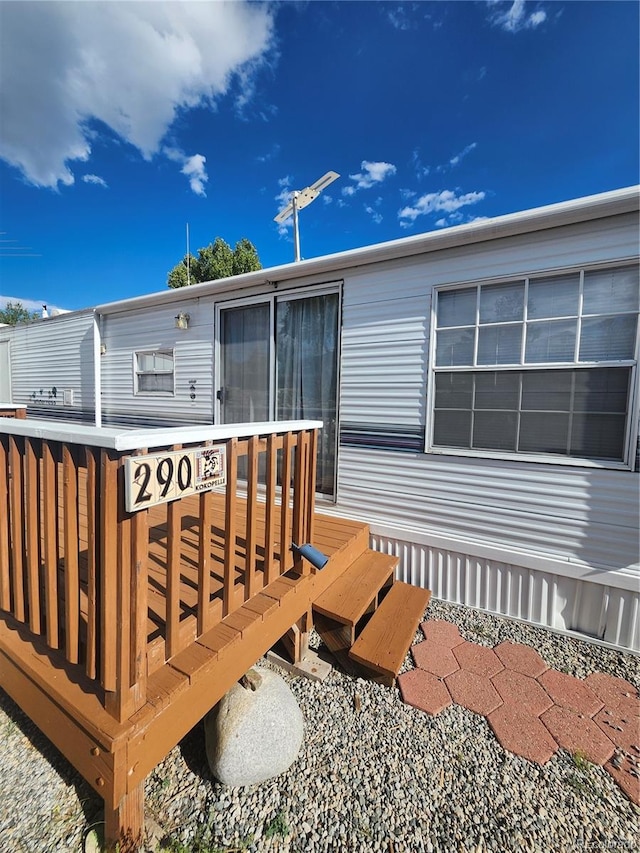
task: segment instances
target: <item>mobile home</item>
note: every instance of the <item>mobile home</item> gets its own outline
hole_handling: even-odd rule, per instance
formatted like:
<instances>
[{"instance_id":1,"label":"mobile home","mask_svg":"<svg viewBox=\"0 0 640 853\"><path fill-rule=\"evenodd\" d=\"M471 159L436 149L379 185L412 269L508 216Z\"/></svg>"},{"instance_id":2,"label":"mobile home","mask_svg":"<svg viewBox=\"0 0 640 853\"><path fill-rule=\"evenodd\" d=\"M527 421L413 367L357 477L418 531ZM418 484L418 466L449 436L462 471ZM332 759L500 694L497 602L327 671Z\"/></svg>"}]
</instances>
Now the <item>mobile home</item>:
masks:
<instances>
[{"instance_id":1,"label":"mobile home","mask_svg":"<svg viewBox=\"0 0 640 853\"><path fill-rule=\"evenodd\" d=\"M436 597L598 640L620 648L640 650L638 431L639 193L634 187L176 290L169 290L0 330L0 367L3 395L28 408L28 416L82 420L100 425L161 426L312 418L324 421L318 453L318 509L323 513L368 521L374 548L400 556L400 578L431 589Z\"/></svg>"}]
</instances>

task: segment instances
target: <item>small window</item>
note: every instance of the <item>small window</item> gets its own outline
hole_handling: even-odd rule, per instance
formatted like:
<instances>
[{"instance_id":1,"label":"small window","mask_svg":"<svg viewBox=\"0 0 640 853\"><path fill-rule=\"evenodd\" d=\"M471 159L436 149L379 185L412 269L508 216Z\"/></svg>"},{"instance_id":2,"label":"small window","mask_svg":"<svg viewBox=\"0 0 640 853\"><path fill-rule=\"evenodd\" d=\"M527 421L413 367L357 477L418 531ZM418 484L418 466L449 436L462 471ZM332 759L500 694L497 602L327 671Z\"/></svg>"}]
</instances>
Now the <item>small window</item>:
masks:
<instances>
[{"instance_id":1,"label":"small window","mask_svg":"<svg viewBox=\"0 0 640 853\"><path fill-rule=\"evenodd\" d=\"M174 394L174 357L173 350L158 350L154 351L137 352L134 354L136 387L135 392L139 394Z\"/></svg>"},{"instance_id":2,"label":"small window","mask_svg":"<svg viewBox=\"0 0 640 853\"><path fill-rule=\"evenodd\" d=\"M527 454L621 463L627 459L637 366L635 356L640 289L638 265L519 279L501 284L483 283L438 291L435 306L435 339L431 407L431 450L455 450L473 453Z\"/></svg>"}]
</instances>

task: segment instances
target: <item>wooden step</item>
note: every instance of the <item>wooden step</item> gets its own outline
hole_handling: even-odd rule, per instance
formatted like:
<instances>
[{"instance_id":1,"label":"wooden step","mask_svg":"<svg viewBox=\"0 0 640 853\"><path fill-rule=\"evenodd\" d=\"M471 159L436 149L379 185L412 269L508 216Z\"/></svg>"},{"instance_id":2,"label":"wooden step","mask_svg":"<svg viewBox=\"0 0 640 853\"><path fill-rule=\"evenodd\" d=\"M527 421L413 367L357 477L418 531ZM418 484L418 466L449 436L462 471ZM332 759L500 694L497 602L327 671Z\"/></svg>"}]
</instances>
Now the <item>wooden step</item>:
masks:
<instances>
[{"instance_id":1,"label":"wooden step","mask_svg":"<svg viewBox=\"0 0 640 853\"><path fill-rule=\"evenodd\" d=\"M375 679L391 687L402 665L431 596L431 591L396 581L350 650L348 657L383 677Z\"/></svg>"},{"instance_id":2,"label":"wooden step","mask_svg":"<svg viewBox=\"0 0 640 853\"><path fill-rule=\"evenodd\" d=\"M378 593L386 586L390 586L393 580L393 576L399 558L367 549L327 590L313 602L313 611L345 625L353 627L371 607L375 609Z\"/></svg>"}]
</instances>

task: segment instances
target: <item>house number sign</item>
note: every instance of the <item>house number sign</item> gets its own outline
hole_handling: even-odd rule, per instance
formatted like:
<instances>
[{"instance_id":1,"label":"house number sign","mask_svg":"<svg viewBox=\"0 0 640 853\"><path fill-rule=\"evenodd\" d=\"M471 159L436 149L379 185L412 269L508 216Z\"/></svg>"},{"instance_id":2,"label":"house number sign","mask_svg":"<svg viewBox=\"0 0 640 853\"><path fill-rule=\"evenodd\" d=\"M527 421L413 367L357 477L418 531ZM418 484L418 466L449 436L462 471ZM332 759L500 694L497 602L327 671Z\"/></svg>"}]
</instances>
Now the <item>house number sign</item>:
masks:
<instances>
[{"instance_id":1,"label":"house number sign","mask_svg":"<svg viewBox=\"0 0 640 853\"><path fill-rule=\"evenodd\" d=\"M225 445L207 446L127 458L125 462L125 484L126 508L128 512L133 512L221 486L226 485Z\"/></svg>"}]
</instances>

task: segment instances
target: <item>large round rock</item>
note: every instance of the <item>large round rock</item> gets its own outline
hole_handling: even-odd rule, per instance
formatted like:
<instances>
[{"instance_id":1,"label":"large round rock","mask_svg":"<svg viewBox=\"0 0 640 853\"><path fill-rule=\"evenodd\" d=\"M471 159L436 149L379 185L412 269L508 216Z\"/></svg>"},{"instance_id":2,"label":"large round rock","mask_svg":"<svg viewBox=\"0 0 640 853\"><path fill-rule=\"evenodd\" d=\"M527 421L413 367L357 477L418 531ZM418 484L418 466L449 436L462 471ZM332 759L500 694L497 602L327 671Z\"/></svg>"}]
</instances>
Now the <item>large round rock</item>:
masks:
<instances>
[{"instance_id":1,"label":"large round rock","mask_svg":"<svg viewBox=\"0 0 640 853\"><path fill-rule=\"evenodd\" d=\"M285 681L271 670L253 668L241 682L235 684L207 716L205 720L206 754L211 771L218 780L230 786L242 786L260 783L287 770L299 754L303 736L303 717L296 700Z\"/></svg>"}]
</instances>

